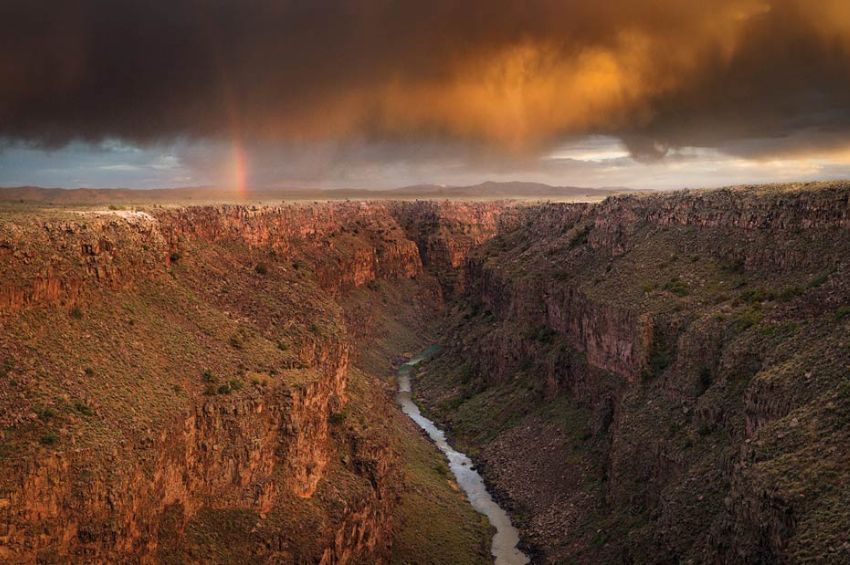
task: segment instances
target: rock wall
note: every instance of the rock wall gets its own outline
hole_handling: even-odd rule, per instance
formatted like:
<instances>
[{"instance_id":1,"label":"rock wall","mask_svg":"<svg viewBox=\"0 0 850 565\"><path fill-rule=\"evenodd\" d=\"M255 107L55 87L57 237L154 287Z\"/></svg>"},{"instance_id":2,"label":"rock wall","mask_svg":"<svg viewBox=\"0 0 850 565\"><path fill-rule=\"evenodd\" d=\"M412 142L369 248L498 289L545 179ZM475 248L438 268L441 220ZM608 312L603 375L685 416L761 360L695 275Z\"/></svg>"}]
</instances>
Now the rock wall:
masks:
<instances>
[{"instance_id":1,"label":"rock wall","mask_svg":"<svg viewBox=\"0 0 850 565\"><path fill-rule=\"evenodd\" d=\"M446 338L447 351L432 372L454 374L453 379L423 379L420 399L464 442L480 453L478 461L492 487L521 518L523 535L542 561L711 562L790 562L803 559L842 559L850 555L832 522L847 520L821 510L846 496L846 473L835 471L847 451L839 446L846 434L835 418L850 405L841 377L848 336L842 305L850 302L845 258L850 247L850 188L844 184L826 186L749 188L613 197L598 205L543 204L519 210L518 226L473 250L463 266L464 291L455 305Z\"/></svg>"},{"instance_id":2,"label":"rock wall","mask_svg":"<svg viewBox=\"0 0 850 565\"><path fill-rule=\"evenodd\" d=\"M425 235L429 229L399 224L399 206L391 203L337 203L255 208L235 206L25 216L0 222L0 317L26 328L30 318L40 320L85 318L85 324L120 332L121 316L147 308L147 289L154 285L153 299L183 300L197 296L216 315L238 327L241 318L259 323L258 330L265 333L281 325L284 337L296 331L291 351L294 360L282 362L283 380L260 374L262 385L230 390L230 384L208 384L204 396L175 383L173 395L189 393L187 401L163 420L125 430L121 440L97 440L108 448L64 445L79 418L70 400L62 401L60 448L44 448L27 428L49 427L53 412L21 404L21 397L76 396L72 379L58 376L42 384L34 374L21 393L21 384L0 382L0 401L11 402L3 425L11 425L7 439L16 440L15 454L6 456L0 443L0 560L11 562L158 562L165 551L176 559L204 560L186 549L188 532L210 523L209 513L248 512L262 524L244 535L257 537L250 549L256 561L308 561L326 563L383 562L389 561L393 511L400 478L397 452L385 440L347 429L332 432L333 420L346 411L347 368L353 342L335 302L349 290L380 280L422 279L421 285L430 285L418 243L407 237L410 229ZM451 225L426 238L435 249L452 250L449 261L458 264L469 247L463 219L467 214L488 226L477 242L494 233L496 208L442 205L435 214L427 202L402 206L413 218L451 216ZM291 311L266 311L264 279L289 286ZM311 500L307 508L328 508L312 532L300 533L298 500ZM158 402L158 377L141 385L132 406ZM149 350L145 357L160 371L174 371L159 351ZM82 378L99 379L102 368L81 353L77 364L92 363ZM119 427L122 415L99 411L90 418L114 418ZM220 347L244 348L239 333ZM220 338L207 328L198 334L201 343ZM12 334L0 336L18 349L24 345ZM337 487L327 484L329 473L343 482ZM179 321L192 331L196 322L190 317ZM163 382L186 382L177 376L163 375ZM341 496L344 503L340 508L330 504ZM98 339L83 334L66 339ZM310 541L292 542L305 534ZM253 362L247 351L244 364Z\"/></svg>"}]
</instances>

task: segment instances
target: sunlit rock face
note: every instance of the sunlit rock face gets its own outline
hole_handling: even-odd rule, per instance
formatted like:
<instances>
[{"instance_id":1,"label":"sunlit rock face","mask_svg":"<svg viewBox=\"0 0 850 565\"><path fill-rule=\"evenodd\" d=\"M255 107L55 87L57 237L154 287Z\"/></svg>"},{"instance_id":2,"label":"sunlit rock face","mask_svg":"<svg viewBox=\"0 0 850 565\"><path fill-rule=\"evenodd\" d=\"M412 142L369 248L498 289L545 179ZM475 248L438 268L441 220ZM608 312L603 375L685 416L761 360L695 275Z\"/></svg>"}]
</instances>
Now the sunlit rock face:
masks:
<instances>
[{"instance_id":1,"label":"sunlit rock face","mask_svg":"<svg viewBox=\"0 0 850 565\"><path fill-rule=\"evenodd\" d=\"M443 205L424 214L431 204L341 203L266 207L225 206L119 211L22 214L2 223L0 234L4 362L2 456L0 557L12 561L216 559L229 552L258 559L342 563L389 560L395 507L401 485L398 449L382 429L381 412L370 414L363 429L340 427L352 407L348 384L352 355L382 337L374 314L384 308L379 291L366 291L368 310L351 322L343 310L348 294L370 284L422 288L420 301L435 313L441 306L440 284L426 270L417 236L438 250L453 249L446 265L461 263L462 254L496 232L495 219L503 207L495 205ZM204 535L241 537L243 541L202 543ZM440 227L416 224L426 215ZM386 394L378 388L370 394L379 400Z\"/></svg>"}]
</instances>

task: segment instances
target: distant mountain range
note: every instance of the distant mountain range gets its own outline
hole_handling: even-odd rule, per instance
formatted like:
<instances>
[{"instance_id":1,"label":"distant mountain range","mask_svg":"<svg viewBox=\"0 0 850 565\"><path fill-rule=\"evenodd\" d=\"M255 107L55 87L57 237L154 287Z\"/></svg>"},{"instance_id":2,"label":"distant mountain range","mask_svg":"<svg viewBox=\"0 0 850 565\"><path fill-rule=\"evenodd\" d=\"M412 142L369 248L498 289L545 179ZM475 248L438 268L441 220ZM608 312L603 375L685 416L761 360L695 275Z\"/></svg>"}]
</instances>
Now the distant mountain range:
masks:
<instances>
[{"instance_id":1,"label":"distant mountain range","mask_svg":"<svg viewBox=\"0 0 850 565\"><path fill-rule=\"evenodd\" d=\"M543 199L598 200L614 194L633 191L623 187L589 188L569 186L558 186L529 182L485 182L481 184L466 186L418 185L385 190L361 189L267 189L252 191L243 196L233 191L207 187L160 189L130 189L122 188L102 189L78 188L74 189L29 187L0 188L0 201L15 201L57 204L94 204L148 202L270 200L389 199Z\"/></svg>"},{"instance_id":2,"label":"distant mountain range","mask_svg":"<svg viewBox=\"0 0 850 565\"><path fill-rule=\"evenodd\" d=\"M553 186L541 183L516 182L485 182L477 185L463 186L422 185L393 189L387 192L399 195L423 195L453 198L475 198L488 197L511 198L546 197L560 198L569 197L603 197L618 193L631 191L631 189L620 187L592 188L569 186Z\"/></svg>"}]
</instances>

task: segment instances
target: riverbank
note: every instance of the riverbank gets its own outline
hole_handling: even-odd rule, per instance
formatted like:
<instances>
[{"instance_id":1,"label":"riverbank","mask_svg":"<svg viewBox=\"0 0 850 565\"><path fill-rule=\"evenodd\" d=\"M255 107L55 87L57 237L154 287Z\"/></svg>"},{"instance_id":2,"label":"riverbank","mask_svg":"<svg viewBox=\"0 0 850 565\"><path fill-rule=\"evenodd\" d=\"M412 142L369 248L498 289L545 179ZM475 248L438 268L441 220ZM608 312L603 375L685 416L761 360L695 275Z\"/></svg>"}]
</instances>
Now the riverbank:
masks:
<instances>
[{"instance_id":1,"label":"riverbank","mask_svg":"<svg viewBox=\"0 0 850 565\"><path fill-rule=\"evenodd\" d=\"M452 474L474 509L485 516L495 531L492 540L491 553L497 565L524 565L529 562L528 557L517 549L519 534L512 524L509 516L494 500L488 491L482 478L467 455L454 449L448 442L444 433L430 420L422 415L418 407L412 400L411 373L414 367L435 352L436 348L432 346L422 354L401 365L398 371L398 392L396 398L404 413L426 432L436 446L447 458Z\"/></svg>"}]
</instances>

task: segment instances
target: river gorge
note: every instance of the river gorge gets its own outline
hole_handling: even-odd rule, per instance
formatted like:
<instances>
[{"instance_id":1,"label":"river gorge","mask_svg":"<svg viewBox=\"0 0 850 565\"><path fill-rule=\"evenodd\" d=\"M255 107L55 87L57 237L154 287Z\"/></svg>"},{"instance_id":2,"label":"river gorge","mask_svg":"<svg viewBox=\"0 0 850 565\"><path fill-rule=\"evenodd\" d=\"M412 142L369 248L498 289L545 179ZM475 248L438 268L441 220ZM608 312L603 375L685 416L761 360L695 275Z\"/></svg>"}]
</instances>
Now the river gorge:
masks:
<instances>
[{"instance_id":1,"label":"river gorge","mask_svg":"<svg viewBox=\"0 0 850 565\"><path fill-rule=\"evenodd\" d=\"M210 206L142 207L132 214L103 208L16 208L0 217L0 561L14 563L370 563L749 562L803 561L821 555L840 563L846 555L848 470L845 461L850 400L844 370L849 364L850 187L835 183L617 196L596 204L399 201ZM399 361L400 352L425 351L434 342L440 349Z\"/></svg>"}]
</instances>

